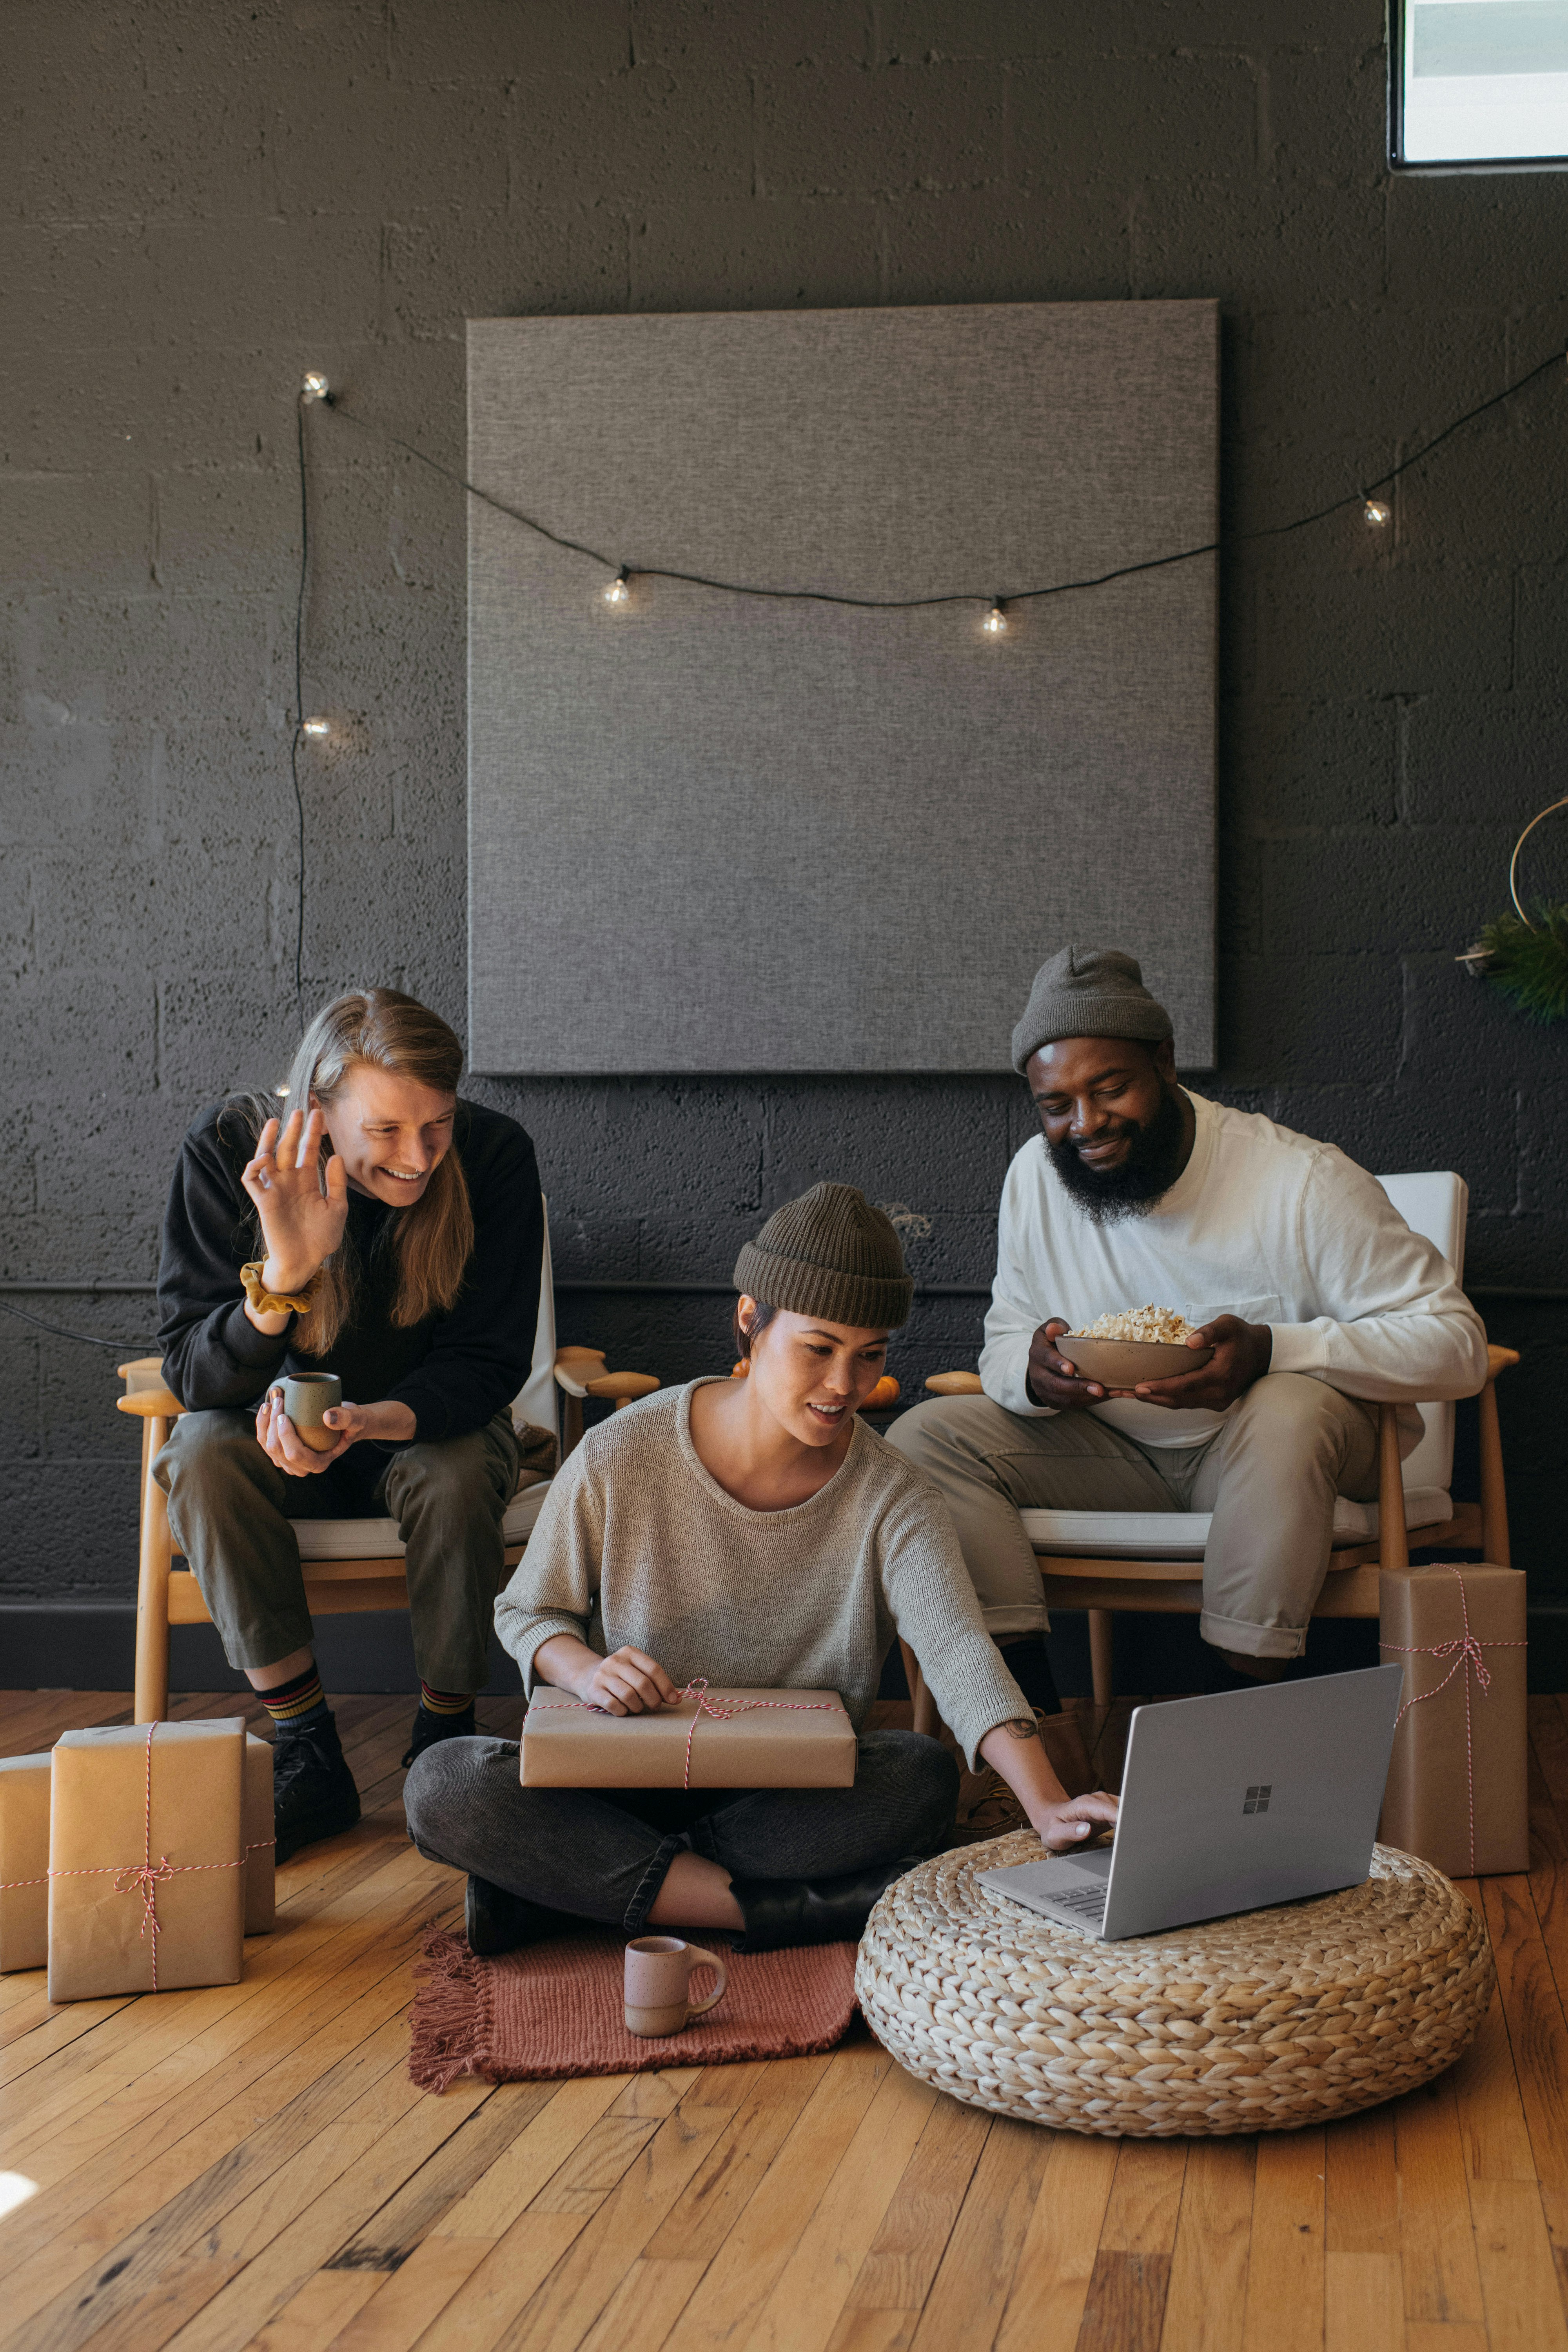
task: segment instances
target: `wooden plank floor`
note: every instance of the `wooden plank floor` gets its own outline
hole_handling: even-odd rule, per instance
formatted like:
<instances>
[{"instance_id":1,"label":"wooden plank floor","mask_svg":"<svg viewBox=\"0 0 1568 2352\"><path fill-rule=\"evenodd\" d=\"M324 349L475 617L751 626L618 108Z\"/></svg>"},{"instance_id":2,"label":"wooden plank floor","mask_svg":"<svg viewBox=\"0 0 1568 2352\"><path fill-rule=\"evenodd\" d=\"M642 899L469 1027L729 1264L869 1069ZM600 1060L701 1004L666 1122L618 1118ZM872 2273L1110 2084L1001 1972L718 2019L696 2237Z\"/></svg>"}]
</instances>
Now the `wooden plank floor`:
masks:
<instances>
[{"instance_id":1,"label":"wooden plank floor","mask_svg":"<svg viewBox=\"0 0 1568 2352\"><path fill-rule=\"evenodd\" d=\"M405 2076L411 1960L428 1927L456 1920L461 1882L417 1856L404 1836L399 1790L412 1701L356 1697L336 1703L366 1812L355 1832L305 1853L280 1873L278 1933L251 1941L240 1986L49 2008L38 1973L0 1979L0 2352L266 2350L279 2352L1540 2352L1568 2340L1568 1711L1558 1698L1532 1699L1533 1870L1466 1889L1484 1912L1498 1958L1500 1995L1478 2042L1449 2077L1400 2102L1324 2129L1246 2140L1102 2142L985 2116L908 2078L863 2031L827 2057L529 2086L462 2083L437 2099ZM0 1753L42 1748L67 1726L130 1720L123 1694L15 1693L0 1698ZM1128 1700L1103 1720L1079 1710L1099 1779L1116 1785ZM243 1697L180 1700L175 1715L255 1713ZM521 1702L480 1703L486 1727L513 1734Z\"/></svg>"}]
</instances>

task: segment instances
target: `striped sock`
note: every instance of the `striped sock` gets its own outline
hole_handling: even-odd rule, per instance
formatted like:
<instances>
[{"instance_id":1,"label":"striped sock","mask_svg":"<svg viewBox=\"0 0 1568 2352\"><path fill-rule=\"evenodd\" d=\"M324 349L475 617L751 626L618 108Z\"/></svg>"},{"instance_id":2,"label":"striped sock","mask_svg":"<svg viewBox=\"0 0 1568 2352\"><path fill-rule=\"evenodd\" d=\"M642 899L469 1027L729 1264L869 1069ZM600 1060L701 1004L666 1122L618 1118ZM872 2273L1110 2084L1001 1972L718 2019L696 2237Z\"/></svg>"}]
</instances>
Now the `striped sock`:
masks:
<instances>
[{"instance_id":1,"label":"striped sock","mask_svg":"<svg viewBox=\"0 0 1568 2352\"><path fill-rule=\"evenodd\" d=\"M313 1661L309 1667L287 1682L258 1694L279 1729L291 1731L316 1727L318 1724L331 1720L317 1666Z\"/></svg>"},{"instance_id":2,"label":"striped sock","mask_svg":"<svg viewBox=\"0 0 1568 2352\"><path fill-rule=\"evenodd\" d=\"M471 1708L474 1703L472 1693L455 1694L435 1689L421 1677L420 1687L420 1705L425 1711L432 1716L447 1717L462 1714Z\"/></svg>"}]
</instances>

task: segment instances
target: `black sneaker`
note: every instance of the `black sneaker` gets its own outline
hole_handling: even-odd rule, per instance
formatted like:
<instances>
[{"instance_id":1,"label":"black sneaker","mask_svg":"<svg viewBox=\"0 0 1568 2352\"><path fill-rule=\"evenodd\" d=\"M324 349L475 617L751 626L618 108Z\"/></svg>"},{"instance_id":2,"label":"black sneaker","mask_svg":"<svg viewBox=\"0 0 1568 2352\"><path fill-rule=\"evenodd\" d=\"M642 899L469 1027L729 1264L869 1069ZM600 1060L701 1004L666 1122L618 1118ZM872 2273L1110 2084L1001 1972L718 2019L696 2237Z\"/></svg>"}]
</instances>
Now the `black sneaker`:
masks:
<instances>
[{"instance_id":1,"label":"black sneaker","mask_svg":"<svg viewBox=\"0 0 1568 2352\"><path fill-rule=\"evenodd\" d=\"M310 1730L280 1732L276 1740L273 1775L276 1864L282 1864L301 1848L353 1826L362 1817L359 1794L341 1746L334 1724L330 1722Z\"/></svg>"},{"instance_id":2,"label":"black sneaker","mask_svg":"<svg viewBox=\"0 0 1568 2352\"><path fill-rule=\"evenodd\" d=\"M415 1716L410 1746L401 1759L403 1769L407 1769L426 1748L452 1738L471 1738L478 1735L474 1706L471 1702L461 1713L445 1715L430 1713L421 1704Z\"/></svg>"},{"instance_id":3,"label":"black sneaker","mask_svg":"<svg viewBox=\"0 0 1568 2352\"><path fill-rule=\"evenodd\" d=\"M584 1921L530 1901L471 1874L467 1882L464 1929L471 1950L478 1956L494 1957L551 1937L582 1931Z\"/></svg>"}]
</instances>

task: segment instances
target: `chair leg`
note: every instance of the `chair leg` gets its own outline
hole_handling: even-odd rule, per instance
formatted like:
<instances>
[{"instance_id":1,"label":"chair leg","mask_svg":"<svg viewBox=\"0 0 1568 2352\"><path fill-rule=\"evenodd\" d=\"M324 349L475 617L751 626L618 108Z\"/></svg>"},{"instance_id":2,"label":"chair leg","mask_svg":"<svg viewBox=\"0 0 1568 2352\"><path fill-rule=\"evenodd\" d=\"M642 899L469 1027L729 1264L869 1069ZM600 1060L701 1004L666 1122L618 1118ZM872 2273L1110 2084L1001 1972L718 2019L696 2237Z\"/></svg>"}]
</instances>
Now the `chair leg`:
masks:
<instances>
[{"instance_id":1,"label":"chair leg","mask_svg":"<svg viewBox=\"0 0 1568 2352\"><path fill-rule=\"evenodd\" d=\"M167 1438L170 1423L166 1417L153 1415L143 1421L138 1603L136 1619L134 1719L138 1725L163 1719L167 1714L169 1659L168 1591L172 1547L165 1496L153 1475L153 1464Z\"/></svg>"},{"instance_id":2,"label":"chair leg","mask_svg":"<svg viewBox=\"0 0 1568 2352\"><path fill-rule=\"evenodd\" d=\"M1106 1610L1091 1609L1087 1612L1089 1641L1093 1697L1097 1706L1109 1707L1113 1698L1113 1613Z\"/></svg>"},{"instance_id":3,"label":"chair leg","mask_svg":"<svg viewBox=\"0 0 1568 2352\"><path fill-rule=\"evenodd\" d=\"M1480 1484L1484 1559L1490 1564L1505 1567L1511 1565L1504 1475L1495 1381L1489 1379L1479 1396Z\"/></svg>"},{"instance_id":4,"label":"chair leg","mask_svg":"<svg viewBox=\"0 0 1568 2352\"><path fill-rule=\"evenodd\" d=\"M1409 1548L1405 1516L1405 1499L1396 1409L1392 1403L1384 1402L1379 1405L1379 1565L1382 1570L1403 1570L1409 1566Z\"/></svg>"}]
</instances>

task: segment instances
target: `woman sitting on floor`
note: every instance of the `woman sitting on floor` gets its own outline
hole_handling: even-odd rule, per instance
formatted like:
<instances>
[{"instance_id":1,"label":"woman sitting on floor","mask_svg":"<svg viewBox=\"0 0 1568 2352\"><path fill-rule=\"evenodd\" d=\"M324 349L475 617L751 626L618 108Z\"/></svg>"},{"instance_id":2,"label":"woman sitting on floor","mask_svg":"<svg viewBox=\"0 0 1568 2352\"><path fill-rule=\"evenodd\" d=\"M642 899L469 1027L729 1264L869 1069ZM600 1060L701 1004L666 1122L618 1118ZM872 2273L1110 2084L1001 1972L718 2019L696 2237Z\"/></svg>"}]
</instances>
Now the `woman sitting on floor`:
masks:
<instances>
[{"instance_id":1,"label":"woman sitting on floor","mask_svg":"<svg viewBox=\"0 0 1568 2352\"><path fill-rule=\"evenodd\" d=\"M592 1920L635 1935L667 1925L736 1930L745 1950L858 1937L885 1886L942 1845L952 1828L959 1774L938 1741L903 1730L860 1731L895 1636L909 1641L963 1751L995 1767L1047 1845L1066 1849L1116 1814L1103 1791L1069 1801L1051 1769L1033 1717L984 1630L947 1508L932 1486L856 1416L883 1370L889 1331L907 1320L913 1293L892 1223L850 1186L824 1183L777 1212L736 1263L738 1343L750 1358L749 1378L699 1381L623 1411L591 1433L556 1479L520 1566L497 1605L497 1629L532 1693L542 1682L616 1715L661 1708L699 1675L719 1687L836 1689L860 1735L855 1785L842 1789L721 1791L559 1790L521 1787L517 1743L474 1738L430 1749L416 1761L404 1791L410 1832L422 1853L468 1872L468 1937L476 1952L497 1953Z\"/></svg>"},{"instance_id":2,"label":"woman sitting on floor","mask_svg":"<svg viewBox=\"0 0 1568 2352\"><path fill-rule=\"evenodd\" d=\"M504 1576L503 1515L520 1480L520 1453L509 1405L527 1375L538 1311L544 1219L533 1146L514 1119L457 1097L463 1049L446 1022L403 993L374 988L330 1003L308 1026L291 1070L282 1126L264 1097L239 1097L205 1112L185 1135L168 1200L158 1286L165 1377L186 1409L155 1463L175 1538L195 1573L231 1665L243 1668L275 1720L274 1807L278 1860L359 1820L359 1796L320 1685L294 1518L389 1516L402 1536L420 1696L407 1762L431 1742L473 1732L472 1694L487 1680L494 1600ZM282 1377L319 1370L339 1375L344 1402L324 1415L331 1450L308 1449L282 1408Z\"/></svg>"}]
</instances>

